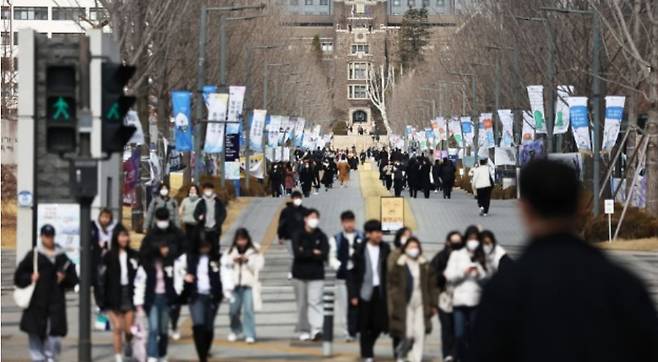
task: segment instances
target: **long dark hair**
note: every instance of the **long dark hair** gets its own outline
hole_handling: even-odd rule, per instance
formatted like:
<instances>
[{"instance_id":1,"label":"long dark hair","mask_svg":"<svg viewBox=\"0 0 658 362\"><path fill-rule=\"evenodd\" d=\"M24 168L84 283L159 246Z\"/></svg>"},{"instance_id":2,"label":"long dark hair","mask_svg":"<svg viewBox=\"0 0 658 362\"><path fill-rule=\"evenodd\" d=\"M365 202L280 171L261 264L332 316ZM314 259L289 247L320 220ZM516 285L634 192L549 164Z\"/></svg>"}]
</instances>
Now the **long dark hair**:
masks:
<instances>
[{"instance_id":1,"label":"long dark hair","mask_svg":"<svg viewBox=\"0 0 658 362\"><path fill-rule=\"evenodd\" d=\"M409 244L413 242L417 243L419 250L419 255L422 255L423 251L422 246L422 244L418 238L414 236L412 236L408 238L404 245L402 245L401 250L403 254L406 250Z\"/></svg>"},{"instance_id":2,"label":"long dark hair","mask_svg":"<svg viewBox=\"0 0 658 362\"><path fill-rule=\"evenodd\" d=\"M482 243L486 237L492 241L494 247L498 244L496 239L492 231L488 230L484 230L480 232L480 239ZM481 242L481 246L483 245Z\"/></svg>"},{"instance_id":3,"label":"long dark hair","mask_svg":"<svg viewBox=\"0 0 658 362\"><path fill-rule=\"evenodd\" d=\"M394 241L394 246L399 249L400 247L401 249L403 245L401 243L401 238L404 233L410 230L411 229L403 225L403 227L397 230L395 234Z\"/></svg>"},{"instance_id":4,"label":"long dark hair","mask_svg":"<svg viewBox=\"0 0 658 362\"><path fill-rule=\"evenodd\" d=\"M128 230L121 222L114 226L113 233L112 232L110 251L114 254L118 255L120 248L118 241L118 239L119 235L123 233L127 234L130 238L130 234ZM132 250L130 246L130 239L126 248L126 251L131 250Z\"/></svg>"},{"instance_id":5,"label":"long dark hair","mask_svg":"<svg viewBox=\"0 0 658 362\"><path fill-rule=\"evenodd\" d=\"M445 245L451 250L455 250L460 249L463 247L464 242L464 238L460 232L455 230L453 230L448 233L446 237ZM450 241L454 235L458 235L460 238L460 242L459 247L455 247Z\"/></svg>"},{"instance_id":6,"label":"long dark hair","mask_svg":"<svg viewBox=\"0 0 658 362\"><path fill-rule=\"evenodd\" d=\"M237 241L240 239L245 239L247 240L247 244L245 248L245 251L249 249L250 248L255 248L254 243L253 245L252 239L247 229L245 228L238 228L235 233L234 236L231 248L230 247L229 253L233 252L233 248L238 249Z\"/></svg>"}]
</instances>

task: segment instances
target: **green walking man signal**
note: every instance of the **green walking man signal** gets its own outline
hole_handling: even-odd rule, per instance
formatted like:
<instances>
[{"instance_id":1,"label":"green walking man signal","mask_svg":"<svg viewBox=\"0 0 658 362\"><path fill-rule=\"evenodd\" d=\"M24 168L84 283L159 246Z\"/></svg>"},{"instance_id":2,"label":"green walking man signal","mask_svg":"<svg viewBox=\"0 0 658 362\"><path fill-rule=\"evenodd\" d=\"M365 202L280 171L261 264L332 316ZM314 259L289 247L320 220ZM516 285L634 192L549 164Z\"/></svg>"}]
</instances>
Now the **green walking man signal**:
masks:
<instances>
[{"instance_id":1,"label":"green walking man signal","mask_svg":"<svg viewBox=\"0 0 658 362\"><path fill-rule=\"evenodd\" d=\"M62 117L66 120L70 120L69 110L68 112L69 107L68 103L65 101L63 97L58 97L58 98L54 105L54 110L53 119L57 120L61 117Z\"/></svg>"},{"instance_id":2,"label":"green walking man signal","mask_svg":"<svg viewBox=\"0 0 658 362\"><path fill-rule=\"evenodd\" d=\"M114 102L111 106L106 115L106 119L114 121L116 120L120 120L121 117L119 113L119 106L117 102Z\"/></svg>"}]
</instances>

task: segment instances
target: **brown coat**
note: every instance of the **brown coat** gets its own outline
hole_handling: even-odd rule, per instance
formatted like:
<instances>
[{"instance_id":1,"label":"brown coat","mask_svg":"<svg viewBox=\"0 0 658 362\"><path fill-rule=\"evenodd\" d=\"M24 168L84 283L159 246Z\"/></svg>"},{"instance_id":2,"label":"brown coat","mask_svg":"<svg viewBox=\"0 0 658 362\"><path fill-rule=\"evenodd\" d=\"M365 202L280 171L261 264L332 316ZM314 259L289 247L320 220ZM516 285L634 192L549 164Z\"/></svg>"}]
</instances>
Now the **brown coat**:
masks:
<instances>
[{"instance_id":1,"label":"brown coat","mask_svg":"<svg viewBox=\"0 0 658 362\"><path fill-rule=\"evenodd\" d=\"M411 275L406 266L407 257L405 254L401 254L389 269L387 283L389 326L389 334L393 336L402 338L406 336L406 311L409 298L411 297L410 292L407 288L408 284L411 280ZM427 334L431 333L432 327L431 321L433 314L433 309L438 307L438 290L436 287L436 276L432 270L429 262L421 255L418 259L420 270L420 285L423 303L423 308L425 319L425 330Z\"/></svg>"},{"instance_id":2,"label":"brown coat","mask_svg":"<svg viewBox=\"0 0 658 362\"><path fill-rule=\"evenodd\" d=\"M339 162L337 163L337 167L339 174L339 179L341 183L343 183L349 180L349 177L350 167L348 162Z\"/></svg>"}]
</instances>

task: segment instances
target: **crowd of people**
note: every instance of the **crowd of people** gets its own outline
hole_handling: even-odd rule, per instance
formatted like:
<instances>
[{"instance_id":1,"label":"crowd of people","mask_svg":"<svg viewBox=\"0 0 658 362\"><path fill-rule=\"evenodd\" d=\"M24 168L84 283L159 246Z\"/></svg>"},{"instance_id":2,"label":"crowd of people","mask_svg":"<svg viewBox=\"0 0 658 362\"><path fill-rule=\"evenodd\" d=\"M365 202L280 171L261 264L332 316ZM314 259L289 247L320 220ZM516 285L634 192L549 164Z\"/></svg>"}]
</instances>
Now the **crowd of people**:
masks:
<instances>
[{"instance_id":1,"label":"crowd of people","mask_svg":"<svg viewBox=\"0 0 658 362\"><path fill-rule=\"evenodd\" d=\"M296 331L301 340L320 340L324 321L322 299L325 278L335 273L337 318L345 327L344 338L350 342L358 339L361 359L374 361L374 346L384 333L392 338L395 360L421 362L426 341L435 320L440 324L443 361L658 361L658 319L654 305L641 282L608 260L602 252L578 238L576 217L581 186L573 169L552 161L533 161L521 172L520 212L530 238L526 251L513 262L492 232L473 225L447 234L443 249L433 256L423 253L424 243L406 226L397 231L391 244L385 241L380 220L367 220L359 231L354 213L348 210L340 215L341 230L330 237L321 229L321 211L304 207L303 192L292 190L289 202L280 214L277 235L290 253L290 276L297 305ZM193 339L199 361L207 361L214 338L215 320L221 301L227 302L230 321L229 341L257 342L257 332L254 312L262 307L259 274L265 266L265 257L246 229L237 228L229 248L220 253L219 239L226 214L225 204L215 195L213 184L204 184L201 189L192 185L180 206L169 196L169 188L163 184L149 211L148 230L138 249L134 249L131 233L120 223L113 222L110 210L103 210L93 223L94 291L97 307L110 318L116 362L130 355L149 362L166 361L169 338L179 338L177 323L181 308L187 306L191 315ZM67 334L65 293L79 283L74 264L54 242L55 228L51 225L42 226L38 245L18 264L13 281L18 288L34 287L33 295L21 318L20 329L28 334L30 358L35 361L56 361L60 352L60 338ZM146 331L140 329L139 320L147 319ZM380 153L377 158L391 160Z\"/></svg>"},{"instance_id":2,"label":"crowd of people","mask_svg":"<svg viewBox=\"0 0 658 362\"><path fill-rule=\"evenodd\" d=\"M337 180L341 188L347 186L351 171L358 169L359 161L357 157L355 148L334 151L331 147L319 148L312 151L295 150L292 154L289 162L275 162L270 164L268 175L270 190L273 197L280 197L289 195L296 189L300 189L304 196L308 197L312 194L318 194L322 187L327 191L333 188Z\"/></svg>"}]
</instances>

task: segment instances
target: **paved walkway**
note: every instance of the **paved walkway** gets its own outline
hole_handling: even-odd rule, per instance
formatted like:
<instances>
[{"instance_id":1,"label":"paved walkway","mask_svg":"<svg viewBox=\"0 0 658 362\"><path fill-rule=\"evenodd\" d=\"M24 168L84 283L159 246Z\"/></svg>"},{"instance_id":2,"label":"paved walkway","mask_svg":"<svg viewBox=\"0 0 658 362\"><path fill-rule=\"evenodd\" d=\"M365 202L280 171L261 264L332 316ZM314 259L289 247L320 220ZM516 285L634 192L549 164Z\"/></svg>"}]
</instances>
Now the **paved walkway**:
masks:
<instances>
[{"instance_id":1,"label":"paved walkway","mask_svg":"<svg viewBox=\"0 0 658 362\"><path fill-rule=\"evenodd\" d=\"M284 198L253 198L247 207L243 209L237 219L225 232L222 238L222 247L227 248L237 227L244 226L248 228L254 241L261 243L266 250L266 266L262 273L264 310L256 314L258 343L254 345L225 342L228 331L227 303L222 303L216 322L216 335L212 359L226 361L284 361L288 360L305 361L322 359L320 343L303 343L296 341L293 331L296 315L292 286L287 278L290 259L285 249L277 243L275 233L279 210L284 204ZM490 217L479 217L473 197L456 189L451 200L444 200L439 193L432 193L430 199L418 198L408 200L415 217L417 226L415 231L424 244L424 252L430 257L442 247L442 242L447 232L453 229L463 230L467 225L478 224L493 231L513 256L522 250L524 235L516 210L514 200L503 201L493 200ZM337 185L326 193L322 188L319 193L304 200L304 206L317 208L321 214L320 227L330 236L340 229L339 216L342 211L350 209L356 213L358 225L363 225L366 213L361 190L374 185L360 185L358 175L353 174L347 187L341 188ZM17 330L21 311L14 304L9 290L3 290L1 299L2 305L2 361L27 361L27 337ZM643 277L658 303L658 253L626 252L611 252L610 256ZM196 355L191 338L188 308L183 308L181 323L184 338L170 344L169 361L194 361ZM62 361L76 361L77 321L78 305L76 294L68 294L69 335L64 341ZM355 361L358 354L358 343L344 343L339 337L343 327L335 325L336 338L332 361ZM113 361L110 333L93 331L94 361ZM437 323L435 319L433 334L427 338L426 360L439 361L440 348ZM389 337L383 335L376 346L376 355L385 356L384 360L391 360L391 346ZM3 282L11 284L12 268L6 268L6 263L13 263L13 255L3 250Z\"/></svg>"}]
</instances>

